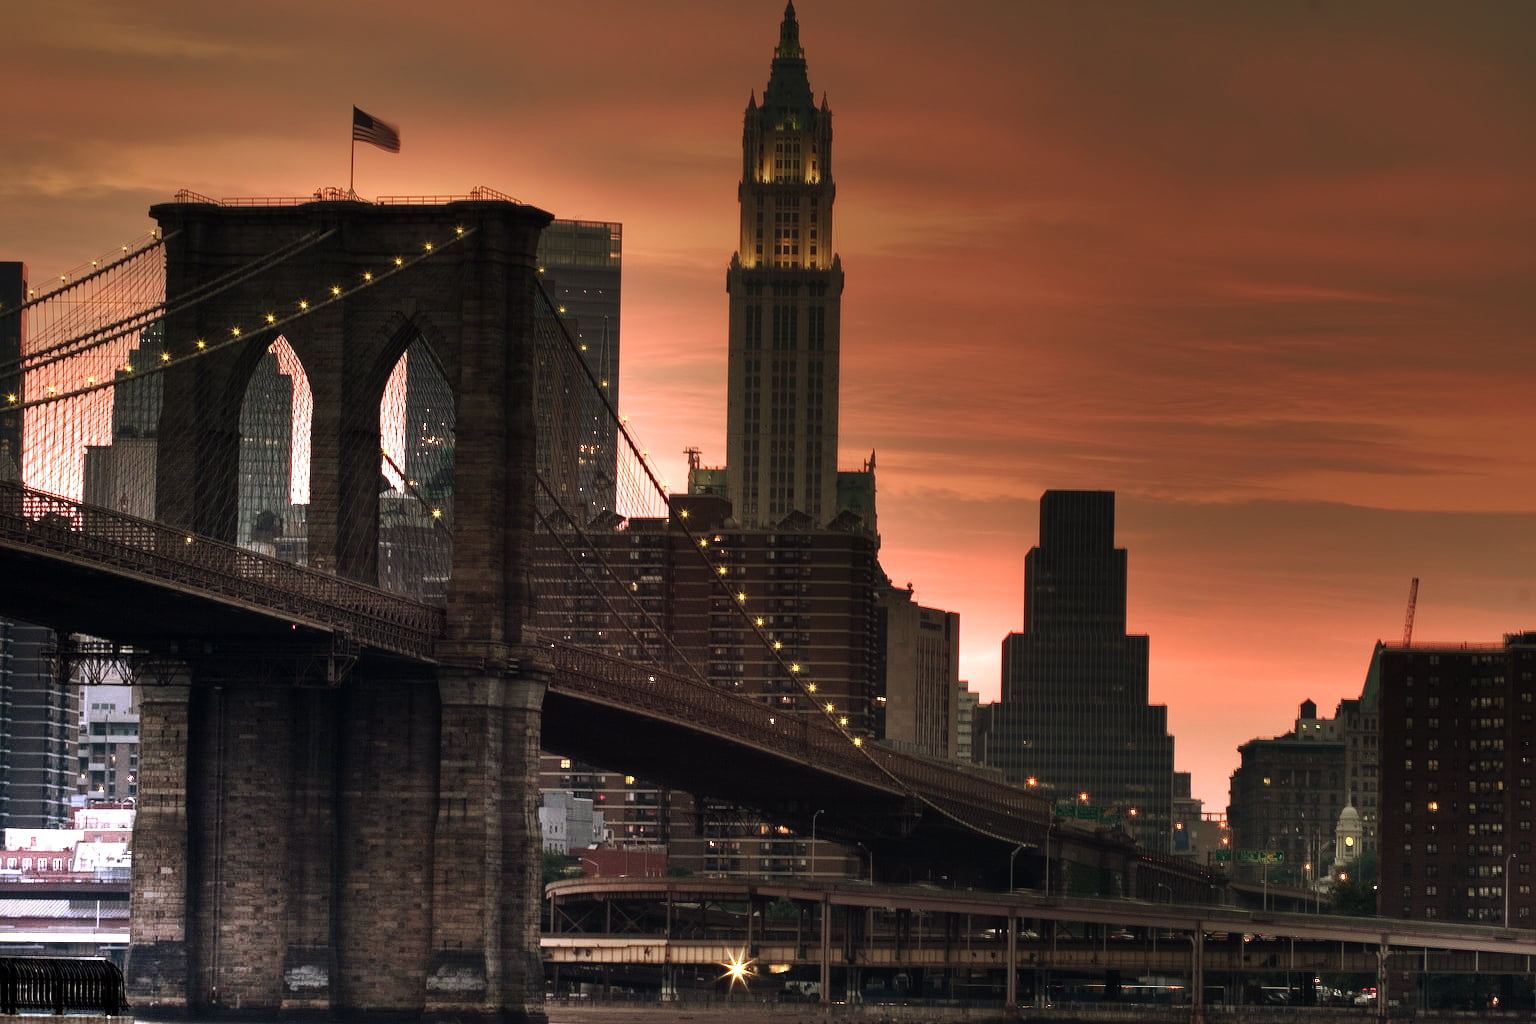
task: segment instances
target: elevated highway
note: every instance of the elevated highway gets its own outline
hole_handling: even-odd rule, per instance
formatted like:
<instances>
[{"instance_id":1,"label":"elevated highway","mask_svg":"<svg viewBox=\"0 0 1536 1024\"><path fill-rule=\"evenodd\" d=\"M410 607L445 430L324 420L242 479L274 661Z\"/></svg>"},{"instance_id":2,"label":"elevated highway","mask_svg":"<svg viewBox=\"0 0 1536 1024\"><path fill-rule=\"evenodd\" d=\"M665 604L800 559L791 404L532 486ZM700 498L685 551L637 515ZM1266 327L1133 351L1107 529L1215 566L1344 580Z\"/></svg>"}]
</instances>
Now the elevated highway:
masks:
<instances>
[{"instance_id":1,"label":"elevated highway","mask_svg":"<svg viewBox=\"0 0 1536 1024\"><path fill-rule=\"evenodd\" d=\"M542 943L544 959L554 972L650 969L658 979L677 969L702 970L748 958L788 976L814 974L819 991L830 992L841 974L845 992L857 992L862 979L935 975L1006 992L1005 1004L1018 1006L1021 981L1030 1001L1043 1002L1056 990L1116 991L1137 978L1154 978L1198 1009L1209 997L1240 1002L1247 991L1313 992L1322 974L1372 977L1381 994L1438 974L1531 976L1536 970L1536 932L1487 926L1248 910L1234 907L1051 895L1030 891L1005 893L918 886L825 885L792 880L745 883L722 878L622 878L568 879L545 887L551 910Z\"/></svg>"}]
</instances>

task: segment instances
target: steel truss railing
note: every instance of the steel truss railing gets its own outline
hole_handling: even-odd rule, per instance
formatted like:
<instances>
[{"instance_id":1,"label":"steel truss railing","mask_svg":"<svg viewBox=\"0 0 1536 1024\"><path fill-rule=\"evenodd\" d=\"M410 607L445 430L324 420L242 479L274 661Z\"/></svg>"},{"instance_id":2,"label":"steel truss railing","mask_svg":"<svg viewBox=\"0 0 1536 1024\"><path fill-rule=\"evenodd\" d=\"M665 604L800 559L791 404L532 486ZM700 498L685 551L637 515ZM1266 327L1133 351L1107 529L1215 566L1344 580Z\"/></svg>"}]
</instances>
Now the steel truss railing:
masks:
<instances>
[{"instance_id":1,"label":"steel truss railing","mask_svg":"<svg viewBox=\"0 0 1536 1024\"><path fill-rule=\"evenodd\" d=\"M223 599L320 626L349 637L359 645L429 663L435 660L435 644L444 632L444 611L360 583L295 565L137 517L30 489L11 481L0 481L0 544L24 550L49 552L66 560L153 581L218 600ZM1002 831L1040 830L1048 821L1041 802L1015 787L875 745L853 746L845 734L819 717L783 712L700 681L565 644L550 641L554 691L680 723L897 795L906 792L951 808L965 807Z\"/></svg>"},{"instance_id":2,"label":"steel truss railing","mask_svg":"<svg viewBox=\"0 0 1536 1024\"><path fill-rule=\"evenodd\" d=\"M703 730L896 795L911 792L925 800L978 811L995 827L1011 833L1023 829L1033 834L1046 829L1050 814L1042 800L1014 786L876 745L852 746L845 734L820 717L778 712L769 706L685 676L637 665L624 659L546 639L555 670L550 688L560 693L699 727Z\"/></svg>"},{"instance_id":3,"label":"steel truss railing","mask_svg":"<svg viewBox=\"0 0 1536 1024\"><path fill-rule=\"evenodd\" d=\"M623 659L560 642L547 641L556 672L550 686L558 692L700 728L750 746L895 792L897 788L852 747L842 733L824 724L820 719L787 711L778 712L763 703L724 691L699 680L635 664Z\"/></svg>"},{"instance_id":4,"label":"steel truss railing","mask_svg":"<svg viewBox=\"0 0 1536 1024\"><path fill-rule=\"evenodd\" d=\"M23 549L50 552L69 560L159 582L205 596L226 599L349 635L361 645L422 661L432 662L435 643L444 631L444 611L357 582L271 558L230 544L190 534L153 521L28 488L13 481L0 481L0 543Z\"/></svg>"}]
</instances>

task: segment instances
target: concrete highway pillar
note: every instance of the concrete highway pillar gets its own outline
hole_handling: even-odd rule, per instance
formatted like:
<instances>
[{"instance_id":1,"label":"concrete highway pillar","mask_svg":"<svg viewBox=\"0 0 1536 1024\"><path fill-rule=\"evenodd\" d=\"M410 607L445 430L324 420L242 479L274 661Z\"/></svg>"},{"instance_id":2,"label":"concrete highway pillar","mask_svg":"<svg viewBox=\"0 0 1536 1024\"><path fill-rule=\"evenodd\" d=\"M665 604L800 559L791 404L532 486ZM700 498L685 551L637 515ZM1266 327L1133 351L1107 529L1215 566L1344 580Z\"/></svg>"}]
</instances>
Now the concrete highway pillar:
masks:
<instances>
[{"instance_id":1,"label":"concrete highway pillar","mask_svg":"<svg viewBox=\"0 0 1536 1024\"><path fill-rule=\"evenodd\" d=\"M1378 960L1377 977L1377 998L1376 1002L1377 1018L1379 1024L1386 1024L1389 1020L1389 978L1388 964L1391 952L1388 936L1382 935L1377 953Z\"/></svg>"},{"instance_id":2,"label":"concrete highway pillar","mask_svg":"<svg viewBox=\"0 0 1536 1024\"><path fill-rule=\"evenodd\" d=\"M1008 910L1005 997L1004 1014L1009 1015L1016 1015L1018 1010L1017 987L1017 914L1014 908Z\"/></svg>"},{"instance_id":3,"label":"concrete highway pillar","mask_svg":"<svg viewBox=\"0 0 1536 1024\"><path fill-rule=\"evenodd\" d=\"M820 971L818 1007L824 1012L830 1011L831 961L831 910L830 893L823 892L820 904Z\"/></svg>"},{"instance_id":4,"label":"concrete highway pillar","mask_svg":"<svg viewBox=\"0 0 1536 1024\"><path fill-rule=\"evenodd\" d=\"M1192 946L1191 969L1191 991L1192 999L1190 1020L1192 1024L1205 1024L1204 977L1204 936L1203 925L1197 923L1190 936Z\"/></svg>"}]
</instances>

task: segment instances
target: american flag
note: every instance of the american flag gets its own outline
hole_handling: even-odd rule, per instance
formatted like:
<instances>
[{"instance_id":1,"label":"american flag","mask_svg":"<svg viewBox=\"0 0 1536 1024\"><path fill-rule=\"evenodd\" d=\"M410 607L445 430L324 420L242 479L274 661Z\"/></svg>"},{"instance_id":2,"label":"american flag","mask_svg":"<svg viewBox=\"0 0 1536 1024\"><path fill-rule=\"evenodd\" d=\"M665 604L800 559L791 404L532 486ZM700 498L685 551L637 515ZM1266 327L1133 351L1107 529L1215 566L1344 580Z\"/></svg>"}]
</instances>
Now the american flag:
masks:
<instances>
[{"instance_id":1,"label":"american flag","mask_svg":"<svg viewBox=\"0 0 1536 1024\"><path fill-rule=\"evenodd\" d=\"M363 141L390 152L400 152L400 135L397 127L389 123L373 117L353 106L353 140Z\"/></svg>"}]
</instances>

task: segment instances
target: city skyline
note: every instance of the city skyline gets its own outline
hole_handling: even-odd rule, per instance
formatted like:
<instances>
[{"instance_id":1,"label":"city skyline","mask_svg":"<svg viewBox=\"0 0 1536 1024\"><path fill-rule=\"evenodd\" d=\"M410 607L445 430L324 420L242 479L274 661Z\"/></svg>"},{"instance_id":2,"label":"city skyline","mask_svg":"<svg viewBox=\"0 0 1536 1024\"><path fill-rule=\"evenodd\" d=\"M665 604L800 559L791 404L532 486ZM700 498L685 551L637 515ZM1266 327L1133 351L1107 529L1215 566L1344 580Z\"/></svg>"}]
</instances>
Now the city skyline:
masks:
<instances>
[{"instance_id":1,"label":"city skyline","mask_svg":"<svg viewBox=\"0 0 1536 1024\"><path fill-rule=\"evenodd\" d=\"M1116 490L1119 544L1130 551L1128 630L1151 635L1151 700L1168 704L1177 762L1212 810L1222 808L1239 743L1284 731L1307 696L1325 712L1359 692L1375 639L1400 639L1409 578L1422 578L1416 635L1429 640L1489 640L1536 624L1536 481L1529 405L1535 217L1527 183L1536 165L1535 12L1515 2L1460 9L1425 3L958 4L806 0L796 6L813 84L838 118L838 252L845 266L840 469L877 453L883 566L925 604L961 612L962 675L989 700L997 695L1002 638L1022 625L1023 566L1044 489ZM310 7L262 17L174 2L149 12L92 4L68 21L34 9L13 16L12 84L37 100L7 114L9 145L0 156L0 237L37 283L112 249L150 226L145 211L180 187L211 195L304 195L345 181L350 104L401 126L400 155L358 147L356 185L363 195L441 195L487 184L564 217L622 221L626 238L624 409L676 491L685 485L683 448L698 445L707 464L725 462L726 266L737 243L741 108L762 89L784 5L694 3L587 5L579 18L540 6L492 5L449 22L410 4L378 3L367 21Z\"/></svg>"}]
</instances>

